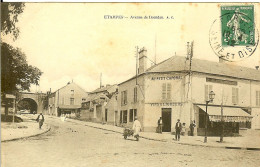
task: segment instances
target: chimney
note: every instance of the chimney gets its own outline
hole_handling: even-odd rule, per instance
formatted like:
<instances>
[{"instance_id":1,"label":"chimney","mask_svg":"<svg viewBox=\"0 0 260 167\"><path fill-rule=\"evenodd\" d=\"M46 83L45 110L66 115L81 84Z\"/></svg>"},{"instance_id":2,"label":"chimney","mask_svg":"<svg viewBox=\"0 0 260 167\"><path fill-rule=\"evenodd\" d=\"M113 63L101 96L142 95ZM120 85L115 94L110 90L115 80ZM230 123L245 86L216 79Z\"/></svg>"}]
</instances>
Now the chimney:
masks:
<instances>
[{"instance_id":1,"label":"chimney","mask_svg":"<svg viewBox=\"0 0 260 167\"><path fill-rule=\"evenodd\" d=\"M146 71L147 67L147 50L144 46L139 52L139 65L138 74L140 74Z\"/></svg>"},{"instance_id":2,"label":"chimney","mask_svg":"<svg viewBox=\"0 0 260 167\"><path fill-rule=\"evenodd\" d=\"M255 66L256 70L259 70L259 66Z\"/></svg>"}]
</instances>

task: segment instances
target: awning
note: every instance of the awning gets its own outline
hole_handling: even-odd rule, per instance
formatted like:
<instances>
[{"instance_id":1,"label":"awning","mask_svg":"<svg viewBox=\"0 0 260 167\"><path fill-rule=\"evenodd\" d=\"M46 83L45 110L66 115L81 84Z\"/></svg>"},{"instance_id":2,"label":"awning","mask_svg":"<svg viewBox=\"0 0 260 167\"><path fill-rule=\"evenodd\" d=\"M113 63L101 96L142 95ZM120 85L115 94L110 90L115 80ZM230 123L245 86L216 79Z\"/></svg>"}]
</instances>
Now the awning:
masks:
<instances>
[{"instance_id":1,"label":"awning","mask_svg":"<svg viewBox=\"0 0 260 167\"><path fill-rule=\"evenodd\" d=\"M81 108L81 105L59 105L59 108L62 109L77 109Z\"/></svg>"},{"instance_id":2,"label":"awning","mask_svg":"<svg viewBox=\"0 0 260 167\"><path fill-rule=\"evenodd\" d=\"M252 116L240 108L227 107L223 107L223 118L225 122L242 122L251 121L252 117ZM215 106L208 106L207 112L209 116L210 121L216 122L220 122L221 120L221 107ZM197 106L202 109L202 110L206 112L206 106L200 105Z\"/></svg>"}]
</instances>

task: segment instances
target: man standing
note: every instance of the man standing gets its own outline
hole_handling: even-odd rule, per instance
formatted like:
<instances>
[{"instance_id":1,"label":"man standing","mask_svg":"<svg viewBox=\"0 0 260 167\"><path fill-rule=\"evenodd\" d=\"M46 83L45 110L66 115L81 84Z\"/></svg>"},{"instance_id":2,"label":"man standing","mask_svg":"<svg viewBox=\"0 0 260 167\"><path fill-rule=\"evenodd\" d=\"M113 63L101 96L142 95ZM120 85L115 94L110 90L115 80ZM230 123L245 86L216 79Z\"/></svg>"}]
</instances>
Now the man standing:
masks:
<instances>
[{"instance_id":1,"label":"man standing","mask_svg":"<svg viewBox=\"0 0 260 167\"><path fill-rule=\"evenodd\" d=\"M176 142L178 140L179 142L180 138L180 133L182 129L182 125L181 124L180 119L178 119L175 127L176 132L175 136Z\"/></svg>"},{"instance_id":2,"label":"man standing","mask_svg":"<svg viewBox=\"0 0 260 167\"><path fill-rule=\"evenodd\" d=\"M40 130L42 126L44 121L44 115L43 117L42 113L40 113L37 118L36 121L39 122L39 128Z\"/></svg>"},{"instance_id":3,"label":"man standing","mask_svg":"<svg viewBox=\"0 0 260 167\"><path fill-rule=\"evenodd\" d=\"M162 117L160 117L158 121L158 133L162 133Z\"/></svg>"},{"instance_id":4,"label":"man standing","mask_svg":"<svg viewBox=\"0 0 260 167\"><path fill-rule=\"evenodd\" d=\"M196 127L195 120L191 122L190 127L191 136L194 136L194 128Z\"/></svg>"},{"instance_id":5,"label":"man standing","mask_svg":"<svg viewBox=\"0 0 260 167\"><path fill-rule=\"evenodd\" d=\"M135 136L138 141L139 139L139 133L141 130L141 124L138 120L136 115L135 120L133 126L133 128L132 128L134 131L134 138Z\"/></svg>"}]
</instances>

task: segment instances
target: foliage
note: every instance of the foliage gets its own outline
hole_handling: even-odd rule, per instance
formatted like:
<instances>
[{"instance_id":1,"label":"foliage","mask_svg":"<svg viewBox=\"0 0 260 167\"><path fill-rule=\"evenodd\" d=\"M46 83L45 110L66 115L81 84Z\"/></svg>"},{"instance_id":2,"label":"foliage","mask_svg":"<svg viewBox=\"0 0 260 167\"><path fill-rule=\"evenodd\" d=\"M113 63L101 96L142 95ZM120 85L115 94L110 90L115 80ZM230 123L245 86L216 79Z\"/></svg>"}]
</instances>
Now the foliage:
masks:
<instances>
[{"instance_id":1,"label":"foliage","mask_svg":"<svg viewBox=\"0 0 260 167\"><path fill-rule=\"evenodd\" d=\"M12 47L12 46L6 43L2 43L1 46L1 93L12 93L15 91L27 90L30 91L30 84L34 84L38 85L39 80L42 73L38 68L27 64L26 57L24 53L22 53L20 49Z\"/></svg>"},{"instance_id":2,"label":"foliage","mask_svg":"<svg viewBox=\"0 0 260 167\"><path fill-rule=\"evenodd\" d=\"M2 33L7 34L12 34L14 38L14 40L17 39L17 38L19 34L19 28L15 26L18 21L18 15L22 13L25 6L24 3L18 2L14 2L16 3L1 3L1 29Z\"/></svg>"},{"instance_id":3,"label":"foliage","mask_svg":"<svg viewBox=\"0 0 260 167\"><path fill-rule=\"evenodd\" d=\"M24 109L31 110L31 106L29 102L24 100L21 100L17 105L17 109L19 110Z\"/></svg>"}]
</instances>

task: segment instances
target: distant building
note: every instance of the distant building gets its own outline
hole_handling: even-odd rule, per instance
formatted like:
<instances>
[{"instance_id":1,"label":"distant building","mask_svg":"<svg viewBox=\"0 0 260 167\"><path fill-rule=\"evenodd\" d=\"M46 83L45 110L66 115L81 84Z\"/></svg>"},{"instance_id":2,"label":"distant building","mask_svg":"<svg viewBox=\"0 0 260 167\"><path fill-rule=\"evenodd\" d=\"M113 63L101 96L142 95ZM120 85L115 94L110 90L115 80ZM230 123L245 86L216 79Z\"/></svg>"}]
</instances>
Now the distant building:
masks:
<instances>
[{"instance_id":1,"label":"distant building","mask_svg":"<svg viewBox=\"0 0 260 167\"><path fill-rule=\"evenodd\" d=\"M117 96L117 92L118 86L116 85L106 85L105 87L103 86L89 93L89 95L85 102L82 102L81 113L81 119L90 120L90 121L106 123L111 124L115 124L115 121L117 113L117 101L116 103Z\"/></svg>"},{"instance_id":2,"label":"distant building","mask_svg":"<svg viewBox=\"0 0 260 167\"><path fill-rule=\"evenodd\" d=\"M74 116L77 114L79 114L81 106L81 103L85 101L88 96L88 95L85 90L84 90L77 85L77 84L73 82L71 84L70 81L67 85L61 88L54 92L49 94L48 99L48 114L51 115L60 116L63 114L67 114L70 116Z\"/></svg>"},{"instance_id":3,"label":"distant building","mask_svg":"<svg viewBox=\"0 0 260 167\"><path fill-rule=\"evenodd\" d=\"M260 71L256 69L252 69L228 64L196 59L192 59L190 68L190 59L185 57L174 56L166 60L147 69L146 63L147 59L146 54L146 50L144 47L139 53L139 68L138 77L133 77L119 84L118 91L118 99L119 123L128 126L132 125L135 116L137 116L143 127L144 131L149 131L156 132L157 120L162 116L163 124L163 132L174 132L177 119L186 124L187 132L191 121L195 120L197 126L195 131L200 135L203 135L205 130L205 116L208 120L208 125L210 134L217 134L220 125L221 105L222 103L225 123L227 128L234 132L239 128L247 128L260 129ZM209 103L208 111L208 115L206 116L205 107L206 100L208 100L208 94L212 89L216 94L213 103Z\"/></svg>"}]
</instances>

